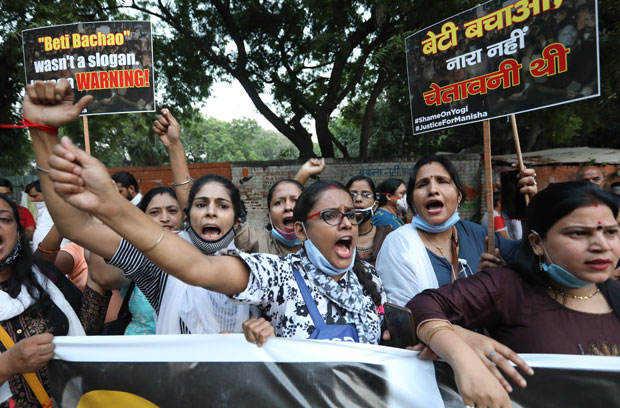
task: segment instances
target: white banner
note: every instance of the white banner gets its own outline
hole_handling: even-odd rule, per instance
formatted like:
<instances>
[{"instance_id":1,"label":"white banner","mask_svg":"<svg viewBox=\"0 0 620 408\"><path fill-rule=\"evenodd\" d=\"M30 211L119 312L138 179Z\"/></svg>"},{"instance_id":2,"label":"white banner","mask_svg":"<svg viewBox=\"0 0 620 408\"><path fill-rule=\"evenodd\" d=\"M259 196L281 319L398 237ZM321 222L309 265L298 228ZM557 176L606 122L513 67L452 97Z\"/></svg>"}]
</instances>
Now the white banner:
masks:
<instances>
[{"instance_id":1,"label":"white banner","mask_svg":"<svg viewBox=\"0 0 620 408\"><path fill-rule=\"evenodd\" d=\"M334 406L359 407L462 407L462 400L455 391L453 376L447 364L418 360L416 352L388 347L323 341L273 338L261 348L246 342L241 334L215 335L119 336L56 337L55 358L49 365L50 393L56 406L88 408L117 406L172 407L188 406L281 407L299 406L303 407ZM511 396L514 407L559 406L565 407L602 406L620 406L620 360L616 357L578 356L532 354L521 356L537 371L533 377L528 377L528 387L522 390L517 387Z\"/></svg>"}]
</instances>

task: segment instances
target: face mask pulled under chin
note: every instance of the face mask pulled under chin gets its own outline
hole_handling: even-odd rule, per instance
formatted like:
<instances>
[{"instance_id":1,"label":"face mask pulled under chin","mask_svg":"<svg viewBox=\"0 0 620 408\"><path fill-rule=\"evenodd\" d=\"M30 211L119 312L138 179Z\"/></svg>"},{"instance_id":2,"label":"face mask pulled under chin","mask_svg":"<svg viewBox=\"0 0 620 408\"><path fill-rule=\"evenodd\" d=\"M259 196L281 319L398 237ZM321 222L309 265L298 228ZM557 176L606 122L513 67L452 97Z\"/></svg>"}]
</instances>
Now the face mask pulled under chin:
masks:
<instances>
[{"instance_id":1,"label":"face mask pulled under chin","mask_svg":"<svg viewBox=\"0 0 620 408\"><path fill-rule=\"evenodd\" d=\"M374 208L377 202L375 201L372 205L368 207L363 209L359 209L358 211L363 211L364 215L362 219L358 224L362 224L371 219L374 215Z\"/></svg>"},{"instance_id":2,"label":"face mask pulled under chin","mask_svg":"<svg viewBox=\"0 0 620 408\"><path fill-rule=\"evenodd\" d=\"M352 269L354 265L356 254L356 247L353 247L353 251L350 264L345 268L340 269L331 264L314 244L311 240L307 232L304 224L302 222L302 227L307 238L304 242L303 247L310 261L318 270L327 275L333 277L346 272Z\"/></svg>"},{"instance_id":3,"label":"face mask pulled under chin","mask_svg":"<svg viewBox=\"0 0 620 408\"><path fill-rule=\"evenodd\" d=\"M542 237L540 243L547 258L551 264L543 263L542 268L549 278L563 286L570 288L583 288L594 285L594 283L585 281L582 280L559 265L553 263L543 243L542 242ZM532 230L532 233L536 234L540 239L540 235L536 231Z\"/></svg>"},{"instance_id":4,"label":"face mask pulled under chin","mask_svg":"<svg viewBox=\"0 0 620 408\"><path fill-rule=\"evenodd\" d=\"M39 211L43 209L46 209L46 205L44 201L40 202L33 202L33 203L37 209L37 211Z\"/></svg>"}]
</instances>

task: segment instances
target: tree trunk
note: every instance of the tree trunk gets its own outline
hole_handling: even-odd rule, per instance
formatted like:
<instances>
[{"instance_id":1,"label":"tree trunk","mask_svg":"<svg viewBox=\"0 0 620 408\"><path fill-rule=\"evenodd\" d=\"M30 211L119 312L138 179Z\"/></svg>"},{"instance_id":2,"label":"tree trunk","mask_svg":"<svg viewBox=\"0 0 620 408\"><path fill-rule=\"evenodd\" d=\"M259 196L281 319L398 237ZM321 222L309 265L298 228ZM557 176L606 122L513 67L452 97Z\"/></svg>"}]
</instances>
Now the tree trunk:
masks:
<instances>
[{"instance_id":1,"label":"tree trunk","mask_svg":"<svg viewBox=\"0 0 620 408\"><path fill-rule=\"evenodd\" d=\"M306 159L314 156L312 139L312 135L300 126L292 128L270 109L264 102L249 79L246 71L243 70L233 71L233 76L239 81L257 109L274 127L292 142L299 151L299 155L301 159ZM326 157L333 157L333 152L332 155Z\"/></svg>"},{"instance_id":2,"label":"tree trunk","mask_svg":"<svg viewBox=\"0 0 620 408\"><path fill-rule=\"evenodd\" d=\"M388 76L385 70L381 70L378 78L372 90L365 108L365 110L362 121L360 140L360 145L359 158L368 159L368 146L371 126L376 104L379 96L388 83Z\"/></svg>"},{"instance_id":3,"label":"tree trunk","mask_svg":"<svg viewBox=\"0 0 620 408\"><path fill-rule=\"evenodd\" d=\"M315 117L315 128L320 149L322 157L331 158L335 157L335 153L331 138L330 133L328 126L329 122L329 118L324 114L317 114Z\"/></svg>"}]
</instances>

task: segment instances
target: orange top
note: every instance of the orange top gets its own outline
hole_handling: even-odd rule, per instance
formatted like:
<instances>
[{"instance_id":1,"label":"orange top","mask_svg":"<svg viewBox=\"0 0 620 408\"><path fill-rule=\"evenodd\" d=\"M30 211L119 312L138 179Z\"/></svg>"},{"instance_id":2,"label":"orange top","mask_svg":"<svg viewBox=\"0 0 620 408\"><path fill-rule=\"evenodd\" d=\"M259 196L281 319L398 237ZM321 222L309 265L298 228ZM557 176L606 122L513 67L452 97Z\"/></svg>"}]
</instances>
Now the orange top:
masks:
<instances>
[{"instance_id":1,"label":"orange top","mask_svg":"<svg viewBox=\"0 0 620 408\"><path fill-rule=\"evenodd\" d=\"M74 262L72 271L66 276L83 292L87 281L88 275L88 266L85 257L84 252L84 248L74 243L70 243L61 248L61 252L62 251L66 252L73 257Z\"/></svg>"}]
</instances>

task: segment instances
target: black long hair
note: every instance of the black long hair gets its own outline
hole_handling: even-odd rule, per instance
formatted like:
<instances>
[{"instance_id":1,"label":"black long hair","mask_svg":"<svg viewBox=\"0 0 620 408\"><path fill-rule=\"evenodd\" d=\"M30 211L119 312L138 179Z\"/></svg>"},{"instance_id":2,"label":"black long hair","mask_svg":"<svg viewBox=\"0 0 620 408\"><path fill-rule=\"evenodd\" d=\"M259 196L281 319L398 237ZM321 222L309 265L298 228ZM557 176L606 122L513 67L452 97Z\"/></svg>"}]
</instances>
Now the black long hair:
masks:
<instances>
[{"instance_id":1,"label":"black long hair","mask_svg":"<svg viewBox=\"0 0 620 408\"><path fill-rule=\"evenodd\" d=\"M217 174L206 174L195 180L189 192L188 206L184 211L188 216L196 195L203 186L208 183L213 182L221 184L227 191L231 199L234 211L235 221L241 216L242 210L242 206L240 193L236 186L229 180Z\"/></svg>"},{"instance_id":2,"label":"black long hair","mask_svg":"<svg viewBox=\"0 0 620 408\"><path fill-rule=\"evenodd\" d=\"M415 182L419 171L422 166L435 162L441 164L449 174L458 192L461 196L460 203L464 202L466 198L466 192L463 184L456 169L450 160L444 156L438 155L429 155L423 157L418 161L416 163L410 175L407 186L407 202L410 209L415 212L415 208L413 204L413 191L415 187Z\"/></svg>"},{"instance_id":3,"label":"black long hair","mask_svg":"<svg viewBox=\"0 0 620 408\"><path fill-rule=\"evenodd\" d=\"M44 267L36 259L33 255L30 244L24 229L21 224L18 209L16 203L8 196L4 194L0 194L0 199L6 202L10 207L17 226L17 232L21 246L21 250L13 263L14 269L13 273L6 281L8 294L15 299L19 294L23 285L35 302L33 306L36 310L42 310L48 308L51 304L51 299L48 294L39 283L34 274L33 268L36 264L40 268Z\"/></svg>"},{"instance_id":4,"label":"black long hair","mask_svg":"<svg viewBox=\"0 0 620 408\"><path fill-rule=\"evenodd\" d=\"M161 194L162 195L166 194L169 195L178 201L177 196L175 192L171 187L165 186L158 186L149 190L142 198L138 206L143 212L146 212L148 206L154 197Z\"/></svg>"},{"instance_id":5,"label":"black long hair","mask_svg":"<svg viewBox=\"0 0 620 408\"><path fill-rule=\"evenodd\" d=\"M377 189L373 180L369 176L363 175L357 175L349 179L345 186L347 190L348 191L353 183L357 181L365 181L369 186L373 195L374 200L378 200L377 195ZM396 190L398 187L397 185Z\"/></svg>"},{"instance_id":6,"label":"black long hair","mask_svg":"<svg viewBox=\"0 0 620 408\"><path fill-rule=\"evenodd\" d=\"M388 178L380 183L376 188L378 196L379 206L384 206L387 202L387 194L395 194L396 190L402 185L406 183L400 179L396 178Z\"/></svg>"},{"instance_id":7,"label":"black long hair","mask_svg":"<svg viewBox=\"0 0 620 408\"><path fill-rule=\"evenodd\" d=\"M305 188L297 200L294 210L293 219L295 221L305 222L312 208L323 192L330 189L338 189L348 193L347 189L340 183L332 181L319 180L309 187ZM353 271L357 277L365 292L370 295L375 305L381 306L381 297L375 283L372 278L372 274L370 273L365 265L357 255L353 267Z\"/></svg>"},{"instance_id":8,"label":"black long hair","mask_svg":"<svg viewBox=\"0 0 620 408\"><path fill-rule=\"evenodd\" d=\"M527 222L523 234L519 255L516 262L509 266L519 272L525 280L532 284L548 286L550 282L547 275L539 271L539 259L534 253L527 236L534 231L543 239L551 227L562 218L566 216L578 208L590 206L595 203L609 207L616 219L618 215L618 203L617 199L594 184L584 181L572 181L552 184L534 196L527 207Z\"/></svg>"}]
</instances>

